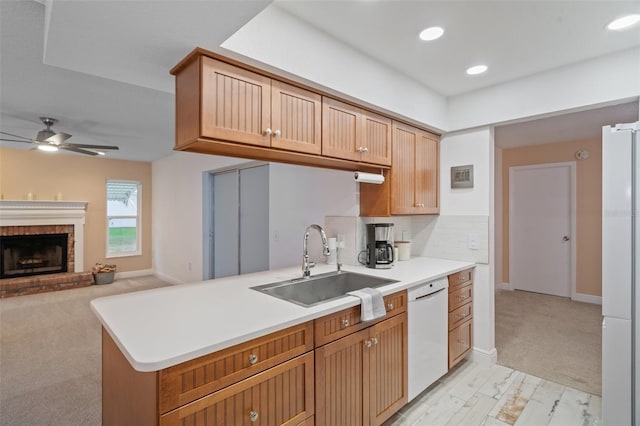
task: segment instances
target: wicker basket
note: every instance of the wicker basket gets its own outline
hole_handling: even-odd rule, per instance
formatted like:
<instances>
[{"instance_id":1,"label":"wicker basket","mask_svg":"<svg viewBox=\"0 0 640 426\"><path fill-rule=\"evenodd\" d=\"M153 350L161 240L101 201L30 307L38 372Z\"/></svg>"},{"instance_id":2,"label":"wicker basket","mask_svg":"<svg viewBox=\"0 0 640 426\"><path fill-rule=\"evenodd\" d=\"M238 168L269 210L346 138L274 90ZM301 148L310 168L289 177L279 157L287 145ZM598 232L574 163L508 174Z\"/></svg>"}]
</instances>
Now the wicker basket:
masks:
<instances>
[{"instance_id":1,"label":"wicker basket","mask_svg":"<svg viewBox=\"0 0 640 426\"><path fill-rule=\"evenodd\" d=\"M112 272L105 272L93 273L95 282L96 285L109 284L111 284L114 280L115 271L110 271Z\"/></svg>"}]
</instances>

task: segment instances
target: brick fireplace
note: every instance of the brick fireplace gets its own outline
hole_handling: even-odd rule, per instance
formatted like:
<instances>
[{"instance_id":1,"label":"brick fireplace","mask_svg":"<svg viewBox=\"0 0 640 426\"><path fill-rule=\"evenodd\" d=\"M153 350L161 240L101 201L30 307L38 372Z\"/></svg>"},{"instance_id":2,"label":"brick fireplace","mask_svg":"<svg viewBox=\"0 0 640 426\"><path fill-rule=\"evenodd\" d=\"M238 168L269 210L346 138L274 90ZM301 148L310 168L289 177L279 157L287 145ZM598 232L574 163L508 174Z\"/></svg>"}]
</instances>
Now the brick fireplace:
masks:
<instances>
[{"instance_id":1,"label":"brick fireplace","mask_svg":"<svg viewBox=\"0 0 640 426\"><path fill-rule=\"evenodd\" d=\"M86 202L40 201L0 201L0 262L0 298L93 285L93 277L91 272L83 272L84 229Z\"/></svg>"}]
</instances>

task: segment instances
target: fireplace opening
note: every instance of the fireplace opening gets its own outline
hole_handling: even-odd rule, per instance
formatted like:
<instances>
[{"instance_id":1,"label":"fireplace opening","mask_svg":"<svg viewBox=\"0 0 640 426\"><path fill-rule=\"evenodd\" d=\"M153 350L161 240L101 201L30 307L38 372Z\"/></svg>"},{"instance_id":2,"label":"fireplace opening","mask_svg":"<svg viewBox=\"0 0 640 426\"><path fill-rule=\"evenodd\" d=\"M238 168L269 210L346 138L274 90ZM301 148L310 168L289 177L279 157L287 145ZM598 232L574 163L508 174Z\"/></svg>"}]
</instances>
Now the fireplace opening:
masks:
<instances>
[{"instance_id":1,"label":"fireplace opening","mask_svg":"<svg viewBox=\"0 0 640 426\"><path fill-rule=\"evenodd\" d=\"M19 235L11 236L0 236L0 279L45 274L67 272L68 246L68 234L58 234Z\"/></svg>"}]
</instances>

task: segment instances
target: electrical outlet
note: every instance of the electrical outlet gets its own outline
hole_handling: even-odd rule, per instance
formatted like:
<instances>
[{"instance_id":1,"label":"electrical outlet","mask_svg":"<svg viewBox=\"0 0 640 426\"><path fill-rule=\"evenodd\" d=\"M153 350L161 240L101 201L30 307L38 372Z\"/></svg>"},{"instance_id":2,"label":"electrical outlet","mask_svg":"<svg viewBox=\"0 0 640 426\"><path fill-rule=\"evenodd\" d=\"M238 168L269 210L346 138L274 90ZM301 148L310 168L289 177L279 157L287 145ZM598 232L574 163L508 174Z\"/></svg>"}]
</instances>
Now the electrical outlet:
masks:
<instances>
[{"instance_id":1,"label":"electrical outlet","mask_svg":"<svg viewBox=\"0 0 640 426\"><path fill-rule=\"evenodd\" d=\"M468 245L469 249L474 250L478 250L479 248L479 235L477 234L469 234L468 237Z\"/></svg>"}]
</instances>

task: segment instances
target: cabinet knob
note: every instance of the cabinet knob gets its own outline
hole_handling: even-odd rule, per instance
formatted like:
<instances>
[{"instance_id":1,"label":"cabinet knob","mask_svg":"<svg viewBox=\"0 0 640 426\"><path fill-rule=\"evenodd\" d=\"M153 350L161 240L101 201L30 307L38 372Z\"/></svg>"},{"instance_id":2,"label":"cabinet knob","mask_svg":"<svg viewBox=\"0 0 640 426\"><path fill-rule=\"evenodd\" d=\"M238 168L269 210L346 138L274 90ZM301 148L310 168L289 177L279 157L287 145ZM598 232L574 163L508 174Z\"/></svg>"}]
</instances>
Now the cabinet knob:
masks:
<instances>
[{"instance_id":1,"label":"cabinet knob","mask_svg":"<svg viewBox=\"0 0 640 426\"><path fill-rule=\"evenodd\" d=\"M467 298L467 296L463 295L459 295L458 298L459 300L463 300Z\"/></svg>"},{"instance_id":2,"label":"cabinet knob","mask_svg":"<svg viewBox=\"0 0 640 426\"><path fill-rule=\"evenodd\" d=\"M368 148L366 147L359 147L358 146L357 151L361 153L366 153L368 152Z\"/></svg>"},{"instance_id":3,"label":"cabinet knob","mask_svg":"<svg viewBox=\"0 0 640 426\"><path fill-rule=\"evenodd\" d=\"M274 133L274 137L279 137L281 136L281 132L280 130L276 130Z\"/></svg>"},{"instance_id":4,"label":"cabinet knob","mask_svg":"<svg viewBox=\"0 0 640 426\"><path fill-rule=\"evenodd\" d=\"M252 422L256 422L258 420L259 416L258 412L254 411L250 411L249 416L250 421Z\"/></svg>"},{"instance_id":5,"label":"cabinet knob","mask_svg":"<svg viewBox=\"0 0 640 426\"><path fill-rule=\"evenodd\" d=\"M371 340L373 344L373 345L377 345L378 343L378 339L375 337L374 336Z\"/></svg>"},{"instance_id":6,"label":"cabinet knob","mask_svg":"<svg viewBox=\"0 0 640 426\"><path fill-rule=\"evenodd\" d=\"M366 348L370 348L372 345L372 341L370 340L366 340L364 341L364 345Z\"/></svg>"},{"instance_id":7,"label":"cabinet knob","mask_svg":"<svg viewBox=\"0 0 640 426\"><path fill-rule=\"evenodd\" d=\"M388 303L387 305L387 309L388 311L392 311L394 308L394 304L392 303Z\"/></svg>"},{"instance_id":8,"label":"cabinet knob","mask_svg":"<svg viewBox=\"0 0 640 426\"><path fill-rule=\"evenodd\" d=\"M249 361L252 365L256 363L258 360L258 356L254 354L250 354L249 357Z\"/></svg>"},{"instance_id":9,"label":"cabinet knob","mask_svg":"<svg viewBox=\"0 0 640 426\"><path fill-rule=\"evenodd\" d=\"M266 136L270 136L272 134L272 130L269 128L267 128L264 133L265 133Z\"/></svg>"},{"instance_id":10,"label":"cabinet knob","mask_svg":"<svg viewBox=\"0 0 640 426\"><path fill-rule=\"evenodd\" d=\"M342 323L342 327L345 328L343 327L348 327L350 323L348 319L343 319L341 323Z\"/></svg>"},{"instance_id":11,"label":"cabinet knob","mask_svg":"<svg viewBox=\"0 0 640 426\"><path fill-rule=\"evenodd\" d=\"M416 207L425 207L425 204L423 203L418 203L417 202Z\"/></svg>"}]
</instances>

